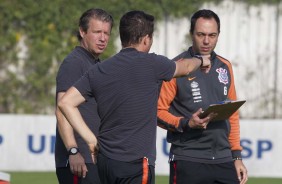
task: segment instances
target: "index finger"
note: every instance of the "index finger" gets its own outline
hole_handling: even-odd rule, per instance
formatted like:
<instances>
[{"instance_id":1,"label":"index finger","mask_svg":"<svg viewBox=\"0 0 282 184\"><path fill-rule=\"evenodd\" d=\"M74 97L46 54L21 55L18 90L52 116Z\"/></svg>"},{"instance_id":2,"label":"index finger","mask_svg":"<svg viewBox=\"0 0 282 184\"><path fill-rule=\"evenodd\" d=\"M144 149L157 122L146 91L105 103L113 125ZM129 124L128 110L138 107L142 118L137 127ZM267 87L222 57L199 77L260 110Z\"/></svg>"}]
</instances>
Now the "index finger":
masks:
<instances>
[{"instance_id":1,"label":"index finger","mask_svg":"<svg viewBox=\"0 0 282 184\"><path fill-rule=\"evenodd\" d=\"M82 167L82 177L85 178L88 171L86 166L85 163Z\"/></svg>"},{"instance_id":2,"label":"index finger","mask_svg":"<svg viewBox=\"0 0 282 184\"><path fill-rule=\"evenodd\" d=\"M219 114L215 113L211 112L213 113L208 114L207 118L208 116L210 119L210 121L215 118L215 117Z\"/></svg>"},{"instance_id":3,"label":"index finger","mask_svg":"<svg viewBox=\"0 0 282 184\"><path fill-rule=\"evenodd\" d=\"M244 184L247 183L248 178L247 173L246 171L242 172L241 173L241 180L240 184Z\"/></svg>"}]
</instances>

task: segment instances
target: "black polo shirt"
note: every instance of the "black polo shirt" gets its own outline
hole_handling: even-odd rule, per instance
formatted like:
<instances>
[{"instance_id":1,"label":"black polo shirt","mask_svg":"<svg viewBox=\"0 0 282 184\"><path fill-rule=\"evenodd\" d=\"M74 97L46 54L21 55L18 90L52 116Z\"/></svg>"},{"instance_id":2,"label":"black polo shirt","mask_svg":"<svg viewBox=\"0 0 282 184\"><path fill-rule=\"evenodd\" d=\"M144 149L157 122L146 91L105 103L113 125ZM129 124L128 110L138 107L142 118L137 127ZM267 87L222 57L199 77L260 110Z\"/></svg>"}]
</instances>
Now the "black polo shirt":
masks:
<instances>
[{"instance_id":1,"label":"black polo shirt","mask_svg":"<svg viewBox=\"0 0 282 184\"><path fill-rule=\"evenodd\" d=\"M135 48L127 48L122 50L117 54L107 60L92 67L84 77L74 85L87 100L94 96L98 105L98 110L101 120L98 139L101 153L112 159L126 162L136 160L147 156L151 165L155 165L156 153L156 141L157 103L159 92L159 84L164 80L168 80L172 79L176 67L174 62L162 56L151 53L138 52Z\"/></svg>"},{"instance_id":2,"label":"black polo shirt","mask_svg":"<svg viewBox=\"0 0 282 184\"><path fill-rule=\"evenodd\" d=\"M64 60L61 65L58 72L56 79L56 95L60 92L65 92L78 80L86 73L92 65L93 65L100 61L95 59L86 49L82 48L84 47L77 46ZM88 126L97 136L98 130L100 123L100 119L97 112L97 105L95 99L93 98L84 103L79 106L79 110ZM57 127L56 132L55 157L56 167L66 167L69 158L67 150L58 131ZM74 135L79 148L82 155L85 160L85 163L93 163L88 146L85 142L80 135L75 132L74 131ZM57 96L56 99L57 102Z\"/></svg>"}]
</instances>

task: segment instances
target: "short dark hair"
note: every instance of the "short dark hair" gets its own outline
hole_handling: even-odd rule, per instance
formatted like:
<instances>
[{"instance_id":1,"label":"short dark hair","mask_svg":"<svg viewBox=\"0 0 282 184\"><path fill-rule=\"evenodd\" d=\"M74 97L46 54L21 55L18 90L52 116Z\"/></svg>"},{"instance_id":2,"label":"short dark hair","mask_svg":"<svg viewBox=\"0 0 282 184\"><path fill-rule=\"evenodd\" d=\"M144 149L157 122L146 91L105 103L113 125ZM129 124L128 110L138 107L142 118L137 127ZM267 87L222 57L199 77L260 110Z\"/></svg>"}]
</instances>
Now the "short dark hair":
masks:
<instances>
[{"instance_id":1,"label":"short dark hair","mask_svg":"<svg viewBox=\"0 0 282 184\"><path fill-rule=\"evenodd\" d=\"M84 12L81 16L79 20L79 28L81 28L84 32L88 32L87 31L89 27L89 23L91 19L96 19L101 21L110 23L112 30L113 25L113 21L114 23L112 16L104 10L102 9L96 8L92 8ZM80 37L80 33L78 30L77 35L77 37L80 42L82 39L81 35Z\"/></svg>"},{"instance_id":2,"label":"short dark hair","mask_svg":"<svg viewBox=\"0 0 282 184\"><path fill-rule=\"evenodd\" d=\"M147 35L152 38L154 30L154 16L148 14L142 11L133 10L135 11L130 11L124 14L121 19L119 27L121 43L124 48L133 44L137 44L139 43L141 38Z\"/></svg>"},{"instance_id":3,"label":"short dark hair","mask_svg":"<svg viewBox=\"0 0 282 184\"><path fill-rule=\"evenodd\" d=\"M201 18L201 17L206 19L210 19L214 18L217 23L218 29L218 33L220 33L220 20L217 14L210 10L205 9L201 9L203 10L200 10L194 13L192 17L191 18L190 34L193 34L195 27L195 26L197 19Z\"/></svg>"}]
</instances>

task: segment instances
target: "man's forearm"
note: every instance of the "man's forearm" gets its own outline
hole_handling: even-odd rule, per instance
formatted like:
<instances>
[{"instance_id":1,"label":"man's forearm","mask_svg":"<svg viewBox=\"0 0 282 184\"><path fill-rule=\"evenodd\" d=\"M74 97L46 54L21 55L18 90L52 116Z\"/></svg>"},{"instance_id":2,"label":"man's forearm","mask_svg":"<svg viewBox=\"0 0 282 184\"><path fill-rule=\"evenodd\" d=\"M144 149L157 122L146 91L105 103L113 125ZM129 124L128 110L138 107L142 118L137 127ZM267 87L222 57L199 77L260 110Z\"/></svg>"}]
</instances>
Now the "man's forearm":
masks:
<instances>
[{"instance_id":1,"label":"man's forearm","mask_svg":"<svg viewBox=\"0 0 282 184\"><path fill-rule=\"evenodd\" d=\"M59 109L58 107L56 110L56 114L58 129L60 135L67 150L68 150L72 147L77 147L77 143L75 139L73 129L69 122L67 120L64 116Z\"/></svg>"},{"instance_id":2,"label":"man's forearm","mask_svg":"<svg viewBox=\"0 0 282 184\"><path fill-rule=\"evenodd\" d=\"M89 128L83 119L78 109L78 106L85 101L84 97L80 94L76 88L72 87L71 87L62 98L58 102L58 107L63 114L65 116L67 120L73 128L88 144L92 144L95 145L97 144L97 140L94 134Z\"/></svg>"},{"instance_id":3,"label":"man's forearm","mask_svg":"<svg viewBox=\"0 0 282 184\"><path fill-rule=\"evenodd\" d=\"M81 116L80 112L79 112L78 108L74 107L59 106L60 109L63 113L74 130L78 132L83 139L89 144L89 143L96 144L97 142L95 135L93 133L86 124Z\"/></svg>"},{"instance_id":4,"label":"man's forearm","mask_svg":"<svg viewBox=\"0 0 282 184\"><path fill-rule=\"evenodd\" d=\"M194 57L187 59L181 59L177 61L176 62L176 69L174 75L174 77L179 77L187 75L193 72L199 68L202 67L204 67L204 71L207 73L210 65L210 61L209 56L202 56L201 59Z\"/></svg>"}]
</instances>

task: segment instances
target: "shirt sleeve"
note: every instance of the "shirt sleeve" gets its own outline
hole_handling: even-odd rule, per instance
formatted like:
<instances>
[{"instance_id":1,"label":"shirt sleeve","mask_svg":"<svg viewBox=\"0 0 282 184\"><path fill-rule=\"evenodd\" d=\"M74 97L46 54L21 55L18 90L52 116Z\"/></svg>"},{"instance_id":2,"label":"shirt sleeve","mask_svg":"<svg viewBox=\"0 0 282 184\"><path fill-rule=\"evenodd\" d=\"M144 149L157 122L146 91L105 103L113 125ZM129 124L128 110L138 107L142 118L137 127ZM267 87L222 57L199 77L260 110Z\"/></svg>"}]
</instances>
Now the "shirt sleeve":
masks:
<instances>
[{"instance_id":1,"label":"shirt sleeve","mask_svg":"<svg viewBox=\"0 0 282 184\"><path fill-rule=\"evenodd\" d=\"M78 61L77 63L75 60L64 60L64 61L60 67L58 73L56 80L57 86L56 84L57 88L56 91L59 92L64 92L68 90L83 74L82 71L81 66Z\"/></svg>"},{"instance_id":2,"label":"shirt sleeve","mask_svg":"<svg viewBox=\"0 0 282 184\"><path fill-rule=\"evenodd\" d=\"M157 117L158 122L158 126L162 128L167 130L174 131L183 132L183 129L187 123L188 119L187 119L183 117L179 117L174 115L169 112L170 105L174 99L176 94L177 88L176 84L176 80L175 78L168 82L163 82L161 89L160 94L158 101L158 109L157 113L158 119Z\"/></svg>"},{"instance_id":3,"label":"shirt sleeve","mask_svg":"<svg viewBox=\"0 0 282 184\"><path fill-rule=\"evenodd\" d=\"M156 64L154 65L155 69L156 73L155 71L158 80L168 81L172 79L176 69L176 63L173 61L164 56L154 54L155 58L154 60Z\"/></svg>"},{"instance_id":4,"label":"shirt sleeve","mask_svg":"<svg viewBox=\"0 0 282 184\"><path fill-rule=\"evenodd\" d=\"M242 148L240 144L240 134L239 115L239 111L236 111L229 119L230 124L231 128L229 136L229 140L231 147L232 152L236 151L240 151L237 153L233 153L233 156L240 156L238 155ZM235 87L234 81L234 77L232 67L230 63L228 61L228 66L231 78L231 83L230 88L228 94L228 98L231 100L237 100ZM234 155L235 154L237 155Z\"/></svg>"},{"instance_id":5,"label":"shirt sleeve","mask_svg":"<svg viewBox=\"0 0 282 184\"><path fill-rule=\"evenodd\" d=\"M73 86L77 89L86 100L86 102L89 98L93 97L93 93L92 93L90 77L89 74L90 76L90 71L87 72L76 82L75 83Z\"/></svg>"}]
</instances>

